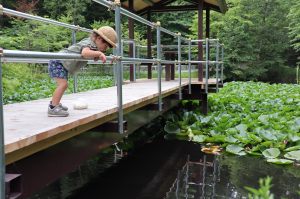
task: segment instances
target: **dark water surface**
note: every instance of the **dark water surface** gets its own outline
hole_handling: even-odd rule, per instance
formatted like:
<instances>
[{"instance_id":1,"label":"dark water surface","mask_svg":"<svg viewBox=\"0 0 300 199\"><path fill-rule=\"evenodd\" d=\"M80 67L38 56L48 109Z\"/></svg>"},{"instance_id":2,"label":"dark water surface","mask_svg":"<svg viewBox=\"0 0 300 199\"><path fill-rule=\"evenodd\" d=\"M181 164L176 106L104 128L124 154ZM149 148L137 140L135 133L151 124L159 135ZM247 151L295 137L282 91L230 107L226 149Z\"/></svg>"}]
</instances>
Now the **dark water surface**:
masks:
<instances>
[{"instance_id":1,"label":"dark water surface","mask_svg":"<svg viewBox=\"0 0 300 199\"><path fill-rule=\"evenodd\" d=\"M96 157L89 160L73 172L66 175L39 192L33 195L30 199L143 199L188 199L192 198L196 199L209 198L248 198L248 193L245 188L245 186L257 188L259 179L268 176L272 177L272 187L270 191L274 194L275 198L300 199L300 195L297 193L300 189L300 168L295 166L280 166L268 163L264 159L248 156L243 157L226 155L217 156L202 154L200 145L190 142L174 140L164 140L161 131L161 120L138 130L127 138L124 142L118 143L118 147L114 146L110 147L103 151Z\"/></svg>"},{"instance_id":2,"label":"dark water surface","mask_svg":"<svg viewBox=\"0 0 300 199\"><path fill-rule=\"evenodd\" d=\"M203 155L200 150L200 145L190 143L181 141L166 141L162 139L155 139L154 141L136 149L133 153L124 158L105 172L99 175L83 187L77 190L70 195L67 199L82 199L86 198L93 199L155 199L212 198L247 198L247 193L244 186L257 187L259 178L269 176L273 178L272 182L273 186L271 191L275 196L275 198L300 198L297 193L300 189L300 169L293 166L279 166L266 163L264 160L253 157L219 156Z\"/></svg>"}]
</instances>

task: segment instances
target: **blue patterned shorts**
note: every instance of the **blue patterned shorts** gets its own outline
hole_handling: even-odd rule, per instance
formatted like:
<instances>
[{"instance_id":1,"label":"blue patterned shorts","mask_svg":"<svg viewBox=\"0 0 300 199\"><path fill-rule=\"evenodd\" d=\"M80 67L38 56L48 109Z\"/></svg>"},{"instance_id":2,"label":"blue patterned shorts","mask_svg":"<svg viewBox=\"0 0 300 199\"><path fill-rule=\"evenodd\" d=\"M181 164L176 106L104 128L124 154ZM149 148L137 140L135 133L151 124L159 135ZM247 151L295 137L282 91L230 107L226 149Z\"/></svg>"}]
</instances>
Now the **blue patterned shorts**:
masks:
<instances>
[{"instance_id":1,"label":"blue patterned shorts","mask_svg":"<svg viewBox=\"0 0 300 199\"><path fill-rule=\"evenodd\" d=\"M68 71L63 67L62 63L58 60L50 60L49 65L48 63L48 68L49 74L51 78L57 78L68 79Z\"/></svg>"}]
</instances>

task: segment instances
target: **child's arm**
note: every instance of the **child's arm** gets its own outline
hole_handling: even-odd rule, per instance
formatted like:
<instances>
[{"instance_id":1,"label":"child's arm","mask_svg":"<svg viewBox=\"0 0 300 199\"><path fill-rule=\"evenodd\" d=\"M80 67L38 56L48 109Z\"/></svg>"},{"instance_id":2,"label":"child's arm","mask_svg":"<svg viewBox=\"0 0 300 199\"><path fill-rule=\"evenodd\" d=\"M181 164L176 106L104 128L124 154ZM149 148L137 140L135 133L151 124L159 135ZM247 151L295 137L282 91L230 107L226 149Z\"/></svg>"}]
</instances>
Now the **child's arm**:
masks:
<instances>
[{"instance_id":1,"label":"child's arm","mask_svg":"<svg viewBox=\"0 0 300 199\"><path fill-rule=\"evenodd\" d=\"M82 49L81 56L85 58L94 58L94 60L98 60L98 58L100 58L104 64L106 62L106 58L105 54L100 51L94 51L87 47L86 47Z\"/></svg>"}]
</instances>

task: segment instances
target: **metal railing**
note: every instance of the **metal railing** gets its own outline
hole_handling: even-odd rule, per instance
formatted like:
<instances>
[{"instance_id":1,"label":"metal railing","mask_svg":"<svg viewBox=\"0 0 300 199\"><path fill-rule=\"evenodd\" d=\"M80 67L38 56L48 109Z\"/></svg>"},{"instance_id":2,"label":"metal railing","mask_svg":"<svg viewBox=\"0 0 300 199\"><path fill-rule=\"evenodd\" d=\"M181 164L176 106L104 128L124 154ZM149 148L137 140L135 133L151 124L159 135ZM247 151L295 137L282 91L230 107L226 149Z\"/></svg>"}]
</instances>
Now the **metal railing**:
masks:
<instances>
[{"instance_id":1,"label":"metal railing","mask_svg":"<svg viewBox=\"0 0 300 199\"><path fill-rule=\"evenodd\" d=\"M218 73L219 69L219 64L221 64L221 80L223 84L223 72L224 62L219 60L219 47L222 46L222 52L221 59L224 60L224 51L223 46L219 44L219 40L217 39L193 40L182 37L180 33L174 33L162 27L159 22L154 23L149 21L122 8L119 0L115 0L114 2L105 0L92 0L95 2L103 5L115 11L115 28L118 39L121 38L121 14L125 15L146 25L156 29L157 39L157 45L156 43L157 52L156 59L144 59L136 57L135 51L137 46L134 41L127 40L128 43L133 42L134 46L134 55L132 58L128 57L123 57L123 44L122 39L119 39L114 55L110 56L107 56L107 61L113 61L115 65L115 77L117 85L118 122L119 124L118 129L119 133L124 133L123 124L123 92L122 88L123 78L123 73L122 64L129 64L148 63L157 64L158 68L158 110L162 111L162 89L161 91L162 64L178 64L179 88L179 99L182 99L181 64L188 64L188 78L189 94L191 94L191 64L196 63L206 63L206 68L205 75L206 79L205 86L205 92L208 93L208 70L209 64L215 64L217 69L216 79L217 89L219 85ZM100 63L99 61L95 62L90 59L82 58L80 54L66 54L62 53L40 52L31 51L9 50L3 49L5 50L0 50L0 77L2 77L2 62L9 62L46 63L52 59L66 60L69 59L82 61L84 60L90 63ZM73 44L76 39L76 31L92 32L92 30L40 17L19 12L4 8L0 4L0 14L7 14L11 15L39 21L72 29ZM1 198L5 198L4 179L5 169L4 136L2 86L2 78L0 78L0 151L1 155L0 159L1 169L1 189L0 187ZM162 47L166 47L168 45L161 45L161 32L167 33L177 39L178 60L162 60ZM193 42L205 42L206 56L206 61L195 61L191 60L191 48ZM208 61L209 42L216 42L217 53L215 61ZM188 47L188 60L182 60L181 53L182 42L186 42Z\"/></svg>"}]
</instances>

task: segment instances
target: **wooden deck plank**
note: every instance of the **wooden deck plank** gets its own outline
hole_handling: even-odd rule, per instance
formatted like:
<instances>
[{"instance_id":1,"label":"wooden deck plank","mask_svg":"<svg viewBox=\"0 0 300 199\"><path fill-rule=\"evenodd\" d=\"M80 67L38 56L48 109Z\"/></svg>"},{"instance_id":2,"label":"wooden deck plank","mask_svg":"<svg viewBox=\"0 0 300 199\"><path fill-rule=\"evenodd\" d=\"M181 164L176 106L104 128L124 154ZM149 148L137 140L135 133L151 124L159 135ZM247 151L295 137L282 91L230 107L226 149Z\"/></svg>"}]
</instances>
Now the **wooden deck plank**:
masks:
<instances>
[{"instance_id":1,"label":"wooden deck plank","mask_svg":"<svg viewBox=\"0 0 300 199\"><path fill-rule=\"evenodd\" d=\"M58 135L67 132L73 132L72 129L76 128L80 129L84 129L89 127L82 128L81 126L86 125L94 121L98 121L112 114L117 114L117 91L116 87L112 87L102 89L72 94L64 95L62 101L63 104L69 107L70 117L47 117L47 108L50 98L7 105L4 106L4 122L5 144L5 153L9 154L22 149L36 143L44 141L53 137L67 137ZM157 100L158 95L157 80L153 79L154 80L139 80L136 82L123 85L123 105L124 109L129 109L150 100ZM172 81L162 81L162 94L165 95L171 94L177 91L179 87L177 79ZM73 110L73 102L81 98L88 102L88 109L80 110ZM188 85L187 79L182 79L182 85ZM79 134L74 130L74 135ZM72 135L68 135L67 138L72 137ZM192 83L198 83L200 82L194 81Z\"/></svg>"}]
</instances>

